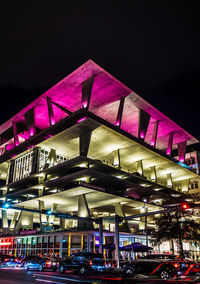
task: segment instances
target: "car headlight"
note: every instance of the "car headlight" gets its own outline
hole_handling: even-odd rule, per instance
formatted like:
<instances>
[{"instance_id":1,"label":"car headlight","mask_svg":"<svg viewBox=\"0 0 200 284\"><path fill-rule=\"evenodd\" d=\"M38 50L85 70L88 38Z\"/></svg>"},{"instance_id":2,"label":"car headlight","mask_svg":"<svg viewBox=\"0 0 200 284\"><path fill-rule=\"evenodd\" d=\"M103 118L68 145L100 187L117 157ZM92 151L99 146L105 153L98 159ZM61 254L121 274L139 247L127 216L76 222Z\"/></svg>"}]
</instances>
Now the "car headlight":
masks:
<instances>
[{"instance_id":1,"label":"car headlight","mask_svg":"<svg viewBox=\"0 0 200 284\"><path fill-rule=\"evenodd\" d=\"M56 262L51 263L54 265L56 265Z\"/></svg>"}]
</instances>

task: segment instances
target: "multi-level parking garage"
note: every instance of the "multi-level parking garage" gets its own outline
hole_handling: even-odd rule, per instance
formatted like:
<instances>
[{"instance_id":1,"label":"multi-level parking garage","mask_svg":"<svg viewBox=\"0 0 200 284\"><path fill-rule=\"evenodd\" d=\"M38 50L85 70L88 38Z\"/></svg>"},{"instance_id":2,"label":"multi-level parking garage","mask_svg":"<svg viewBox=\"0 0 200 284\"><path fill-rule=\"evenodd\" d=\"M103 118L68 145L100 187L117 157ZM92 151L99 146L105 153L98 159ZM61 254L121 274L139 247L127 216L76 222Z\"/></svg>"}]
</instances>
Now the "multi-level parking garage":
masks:
<instances>
[{"instance_id":1,"label":"multi-level parking garage","mask_svg":"<svg viewBox=\"0 0 200 284\"><path fill-rule=\"evenodd\" d=\"M83 65L22 110L9 120L0 126L0 144L1 212L1 232L0 251L18 254L53 254L58 255L69 254L78 250L103 250L102 244L118 243L116 232L116 216L122 217L135 215L140 213L160 210L166 205L179 203L186 199L191 199L189 192L191 183L199 180L199 175L194 170L184 163L187 150L199 142L188 133L92 61L90 60ZM134 241L146 242L146 236L154 226L153 216L147 217L138 217L128 221L125 220L119 224L119 240L121 246ZM103 218L102 228L104 233L101 237L100 229L99 219ZM176 153L177 159L172 158L172 153Z\"/></svg>"}]
</instances>

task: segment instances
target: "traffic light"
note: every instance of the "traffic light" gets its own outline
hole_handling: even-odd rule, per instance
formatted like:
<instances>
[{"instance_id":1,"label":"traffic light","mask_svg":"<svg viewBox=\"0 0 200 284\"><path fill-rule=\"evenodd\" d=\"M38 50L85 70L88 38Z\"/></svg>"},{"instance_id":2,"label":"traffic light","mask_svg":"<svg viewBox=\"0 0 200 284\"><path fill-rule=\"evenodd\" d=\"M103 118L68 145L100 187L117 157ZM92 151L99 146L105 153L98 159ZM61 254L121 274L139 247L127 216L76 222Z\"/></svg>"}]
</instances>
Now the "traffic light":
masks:
<instances>
[{"instance_id":1,"label":"traffic light","mask_svg":"<svg viewBox=\"0 0 200 284\"><path fill-rule=\"evenodd\" d=\"M186 210L190 208L190 205L187 203L181 203L181 210L185 211Z\"/></svg>"}]
</instances>

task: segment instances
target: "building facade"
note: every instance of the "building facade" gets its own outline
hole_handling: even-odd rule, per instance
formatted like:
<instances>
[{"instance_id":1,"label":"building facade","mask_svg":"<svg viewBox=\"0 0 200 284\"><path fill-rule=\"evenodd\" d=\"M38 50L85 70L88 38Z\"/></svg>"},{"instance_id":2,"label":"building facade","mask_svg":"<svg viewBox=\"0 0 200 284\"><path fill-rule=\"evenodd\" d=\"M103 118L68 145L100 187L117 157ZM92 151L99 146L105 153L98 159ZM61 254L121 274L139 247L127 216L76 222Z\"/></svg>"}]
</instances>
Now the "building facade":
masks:
<instances>
[{"instance_id":1,"label":"building facade","mask_svg":"<svg viewBox=\"0 0 200 284\"><path fill-rule=\"evenodd\" d=\"M90 60L84 64L18 113L8 121L0 126L0 177L1 181L0 196L0 218L1 232L0 249L1 253L55 255L62 257L78 250L103 250L103 245L114 243L118 246L136 241L148 243L152 229L155 227L153 214L146 217L137 215L141 213L157 211L167 206L179 203L187 199L197 198L199 184L199 158L198 145L199 141L152 106L147 102L92 61ZM116 234L116 216L120 217L119 227ZM126 219L129 215L134 217Z\"/></svg>"}]
</instances>

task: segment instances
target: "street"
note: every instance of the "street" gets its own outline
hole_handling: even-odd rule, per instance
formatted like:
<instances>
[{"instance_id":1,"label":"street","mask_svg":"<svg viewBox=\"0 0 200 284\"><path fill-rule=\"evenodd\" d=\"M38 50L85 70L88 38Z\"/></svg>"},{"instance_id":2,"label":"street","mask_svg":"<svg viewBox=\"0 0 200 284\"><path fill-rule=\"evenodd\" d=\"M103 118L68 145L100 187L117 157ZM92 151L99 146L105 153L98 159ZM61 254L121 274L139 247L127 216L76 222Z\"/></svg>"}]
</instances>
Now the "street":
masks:
<instances>
[{"instance_id":1,"label":"street","mask_svg":"<svg viewBox=\"0 0 200 284\"><path fill-rule=\"evenodd\" d=\"M5 284L10 284L39 283L37 284L44 283L60 284L63 283L103 283L107 284L118 283L123 283L127 284L132 283L147 283L155 284L162 283L171 283L175 284L180 283L200 283L200 277L198 276L184 278L180 279L163 281L159 279L153 278L145 278L141 275L139 275L134 278L126 278L120 275L108 274L104 274L94 275L94 274L82 276L69 272L62 274L58 272L44 271L46 272L29 271L25 271L21 269L0 269L0 283Z\"/></svg>"}]
</instances>

